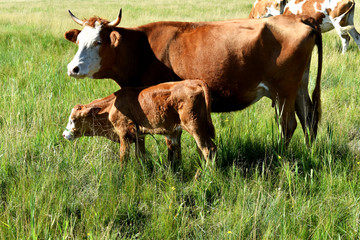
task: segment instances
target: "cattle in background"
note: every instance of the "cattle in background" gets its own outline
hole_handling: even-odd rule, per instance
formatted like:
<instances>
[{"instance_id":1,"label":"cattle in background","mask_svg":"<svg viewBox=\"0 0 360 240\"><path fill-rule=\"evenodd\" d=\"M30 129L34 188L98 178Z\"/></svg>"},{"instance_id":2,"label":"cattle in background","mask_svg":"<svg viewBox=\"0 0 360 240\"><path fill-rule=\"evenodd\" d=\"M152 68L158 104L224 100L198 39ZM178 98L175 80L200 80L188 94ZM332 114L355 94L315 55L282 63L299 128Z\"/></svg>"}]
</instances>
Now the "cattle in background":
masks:
<instances>
[{"instance_id":1,"label":"cattle in background","mask_svg":"<svg viewBox=\"0 0 360 240\"><path fill-rule=\"evenodd\" d=\"M312 17L320 26L322 34L334 29L340 37L342 42L342 53L346 53L350 40L350 36L352 37L360 49L360 35L354 27L354 20L355 2L352 0L292 0L287 3L282 13L276 0L268 0L267 5L272 5L274 9L270 10L273 16L277 13L287 15L306 15ZM250 14L249 18L264 17L268 17L269 15L267 6L262 6L257 0Z\"/></svg>"},{"instance_id":2,"label":"cattle in background","mask_svg":"<svg viewBox=\"0 0 360 240\"><path fill-rule=\"evenodd\" d=\"M264 18L272 16L276 16L282 14L284 11L285 6L287 1L285 0L256 0L250 13L249 18Z\"/></svg>"},{"instance_id":3,"label":"cattle in background","mask_svg":"<svg viewBox=\"0 0 360 240\"><path fill-rule=\"evenodd\" d=\"M199 153L207 160L215 158L216 147L212 139L216 137L210 114L211 102L211 96L208 88L205 83L199 80L188 80L184 81L164 83L147 88L123 88L113 94L102 99L98 99L86 105L76 105L72 110L67 127L63 134L64 138L71 140L83 136L102 136L116 142L120 142L120 159L121 163L126 159L129 153L130 144L138 141L140 137L146 134L161 134L166 136L166 140L169 151L168 157L170 161L176 161L182 156L176 156L172 154L181 153L180 144L178 140L183 128L195 138ZM145 149L136 144L136 151L137 155L145 153Z\"/></svg>"},{"instance_id":4,"label":"cattle in background","mask_svg":"<svg viewBox=\"0 0 360 240\"><path fill-rule=\"evenodd\" d=\"M127 28L115 27L121 22L121 11L116 20L110 22L101 18L91 18L87 20L80 20L70 12L71 16L75 22L83 26L83 30L74 29L65 33L65 39L78 44L78 50L74 58L68 65L68 75L77 78L89 77L98 79L103 78L110 78L116 81L121 87L132 86L148 86L157 84L161 82L176 81L183 79L202 79L209 87L213 96L212 110L216 112L224 112L240 110L245 108L256 102L264 96L268 97L282 109L280 119L282 135L286 143L289 142L297 126L295 111L298 116L307 139L315 139L320 115L320 85L322 61L322 42L321 35L310 22L302 17L286 16L279 16L263 19L244 19L213 22L156 22L136 27ZM318 48L318 70L315 87L311 100L308 91L308 79L309 63L315 44Z\"/></svg>"}]
</instances>

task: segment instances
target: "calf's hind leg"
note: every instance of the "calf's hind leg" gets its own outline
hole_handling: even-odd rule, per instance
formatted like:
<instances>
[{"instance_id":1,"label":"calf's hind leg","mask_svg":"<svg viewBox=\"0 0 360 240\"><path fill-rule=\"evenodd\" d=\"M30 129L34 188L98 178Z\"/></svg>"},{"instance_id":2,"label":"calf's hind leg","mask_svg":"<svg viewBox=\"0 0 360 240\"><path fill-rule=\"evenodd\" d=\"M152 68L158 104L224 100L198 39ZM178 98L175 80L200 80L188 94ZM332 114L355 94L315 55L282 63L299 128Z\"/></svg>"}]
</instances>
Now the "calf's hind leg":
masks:
<instances>
[{"instance_id":1,"label":"calf's hind leg","mask_svg":"<svg viewBox=\"0 0 360 240\"><path fill-rule=\"evenodd\" d=\"M199 136L194 136L195 140L197 144L197 150L200 156L202 156L206 161L213 160L216 156L216 146L213 141L209 138L210 139L202 140L197 137Z\"/></svg>"},{"instance_id":2,"label":"calf's hind leg","mask_svg":"<svg viewBox=\"0 0 360 240\"><path fill-rule=\"evenodd\" d=\"M194 138L197 144L197 150L202 159L205 159L207 167L209 163L214 163L213 161L215 160L216 156L216 150L217 152L216 146L210 137L206 134L198 134L200 133L195 131L195 132L190 134L194 137ZM200 175L200 170L199 168L196 172L196 173L194 178L197 179Z\"/></svg>"},{"instance_id":3,"label":"calf's hind leg","mask_svg":"<svg viewBox=\"0 0 360 240\"><path fill-rule=\"evenodd\" d=\"M167 146L168 150L168 162L171 164L172 168L175 172L177 171L182 157L181 152L181 139L182 129L180 128L178 128L174 133L168 136L165 136Z\"/></svg>"},{"instance_id":4,"label":"calf's hind leg","mask_svg":"<svg viewBox=\"0 0 360 240\"><path fill-rule=\"evenodd\" d=\"M212 140L207 130L199 123L199 124L190 125L192 126L187 125L185 129L192 135L196 142L197 146L197 150L200 156L204 158L206 161L213 160L215 160L214 159L216 155L216 150L217 150L216 146Z\"/></svg>"}]
</instances>

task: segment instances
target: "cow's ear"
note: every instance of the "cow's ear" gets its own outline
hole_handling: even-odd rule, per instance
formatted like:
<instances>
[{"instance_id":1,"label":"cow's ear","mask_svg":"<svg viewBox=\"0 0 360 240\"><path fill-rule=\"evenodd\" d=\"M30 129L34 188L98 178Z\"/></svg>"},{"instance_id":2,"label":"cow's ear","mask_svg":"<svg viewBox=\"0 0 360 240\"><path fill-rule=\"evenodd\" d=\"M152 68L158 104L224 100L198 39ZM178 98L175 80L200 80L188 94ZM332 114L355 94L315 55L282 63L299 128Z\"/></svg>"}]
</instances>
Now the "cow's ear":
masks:
<instances>
[{"instance_id":1,"label":"cow's ear","mask_svg":"<svg viewBox=\"0 0 360 240\"><path fill-rule=\"evenodd\" d=\"M81 30L76 29L72 29L72 30L67 31L64 36L65 38L66 39L72 42L76 43L77 39L78 36L81 31Z\"/></svg>"},{"instance_id":2,"label":"cow's ear","mask_svg":"<svg viewBox=\"0 0 360 240\"><path fill-rule=\"evenodd\" d=\"M120 32L114 31L113 30L110 34L111 46L116 47L118 46L120 41L121 35L118 33Z\"/></svg>"}]
</instances>

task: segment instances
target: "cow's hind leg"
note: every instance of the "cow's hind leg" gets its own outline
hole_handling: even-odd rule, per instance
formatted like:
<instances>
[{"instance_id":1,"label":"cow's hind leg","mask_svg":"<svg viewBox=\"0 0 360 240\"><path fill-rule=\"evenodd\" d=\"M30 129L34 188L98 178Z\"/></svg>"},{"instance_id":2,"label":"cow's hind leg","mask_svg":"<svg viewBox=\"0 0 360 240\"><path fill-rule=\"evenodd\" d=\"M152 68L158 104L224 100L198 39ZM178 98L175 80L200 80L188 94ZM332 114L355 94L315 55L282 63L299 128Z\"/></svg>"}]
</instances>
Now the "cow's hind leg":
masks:
<instances>
[{"instance_id":1,"label":"cow's hind leg","mask_svg":"<svg viewBox=\"0 0 360 240\"><path fill-rule=\"evenodd\" d=\"M297 125L296 119L295 116L295 97L281 97L280 95L278 103L278 108L276 108L276 114L281 117L280 118L280 123L282 138L284 140L285 146L288 146L295 130Z\"/></svg>"},{"instance_id":2,"label":"cow's hind leg","mask_svg":"<svg viewBox=\"0 0 360 240\"><path fill-rule=\"evenodd\" d=\"M309 77L310 65L310 59L304 73L299 89L297 93L295 104L295 110L298 117L300 121L305 137L307 144L308 144L314 140L316 136L317 122L314 118L315 118L315 113L316 109L314 107L309 95L308 88Z\"/></svg>"},{"instance_id":3,"label":"cow's hind leg","mask_svg":"<svg viewBox=\"0 0 360 240\"><path fill-rule=\"evenodd\" d=\"M349 32L349 33L356 43L359 48L360 48L360 35L355 28L352 28Z\"/></svg>"},{"instance_id":4,"label":"cow's hind leg","mask_svg":"<svg viewBox=\"0 0 360 240\"><path fill-rule=\"evenodd\" d=\"M360 36L358 32L356 30L354 26L354 19L353 21L354 15L354 7L352 7L350 11L346 14L344 14L335 18L330 18L333 25L336 31L340 37L342 41L342 54L344 54L347 50L349 43L350 39L350 35L352 37L360 49Z\"/></svg>"},{"instance_id":5,"label":"cow's hind leg","mask_svg":"<svg viewBox=\"0 0 360 240\"><path fill-rule=\"evenodd\" d=\"M357 31L354 26L354 13L355 7L353 7L350 11L348 15L347 21L347 25L352 27L349 31L350 36L353 38L359 48L360 48L360 35Z\"/></svg>"},{"instance_id":6,"label":"cow's hind leg","mask_svg":"<svg viewBox=\"0 0 360 240\"><path fill-rule=\"evenodd\" d=\"M347 51L349 44L350 40L350 36L347 34L344 34L340 35L340 36L342 43L342 54L343 54Z\"/></svg>"}]
</instances>

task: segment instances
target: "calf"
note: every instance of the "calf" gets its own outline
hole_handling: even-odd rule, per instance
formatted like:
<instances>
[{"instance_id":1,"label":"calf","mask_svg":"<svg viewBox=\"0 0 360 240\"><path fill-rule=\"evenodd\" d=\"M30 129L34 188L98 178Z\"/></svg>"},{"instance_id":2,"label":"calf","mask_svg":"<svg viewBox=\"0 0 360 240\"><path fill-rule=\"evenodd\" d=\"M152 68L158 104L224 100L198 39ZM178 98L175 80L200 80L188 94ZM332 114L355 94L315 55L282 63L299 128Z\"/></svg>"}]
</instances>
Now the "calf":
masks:
<instances>
[{"instance_id":1,"label":"calf","mask_svg":"<svg viewBox=\"0 0 360 240\"><path fill-rule=\"evenodd\" d=\"M210 93L206 84L199 80L187 80L179 82L172 82L164 83L147 88L124 88L102 99L98 99L86 105L76 105L73 109L70 116L67 128L63 133L64 139L71 140L83 136L102 136L116 142L120 142L120 159L121 163L128 157L130 144L137 141L137 139L147 134L160 134L165 135L169 152L168 156L169 160L174 160L174 158L180 156L174 156L173 151L180 149L180 139L182 128L190 133L196 141L199 153L207 160L214 158L216 151L216 147L212 140L215 136L215 132L210 115L211 99ZM137 145L136 149L143 153L145 149L140 149Z\"/></svg>"}]
</instances>

